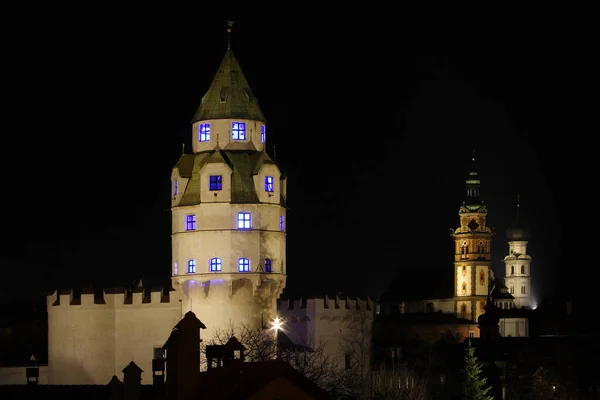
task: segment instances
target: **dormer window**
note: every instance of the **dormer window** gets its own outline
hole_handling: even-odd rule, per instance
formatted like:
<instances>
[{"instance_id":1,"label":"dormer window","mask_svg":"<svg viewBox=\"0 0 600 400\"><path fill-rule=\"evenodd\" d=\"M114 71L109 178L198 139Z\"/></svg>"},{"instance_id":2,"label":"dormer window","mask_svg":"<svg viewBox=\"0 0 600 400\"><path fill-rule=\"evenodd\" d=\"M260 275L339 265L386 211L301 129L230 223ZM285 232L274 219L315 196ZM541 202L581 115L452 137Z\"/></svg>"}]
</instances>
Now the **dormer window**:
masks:
<instances>
[{"instance_id":1,"label":"dormer window","mask_svg":"<svg viewBox=\"0 0 600 400\"><path fill-rule=\"evenodd\" d=\"M218 191L222 190L222 176L220 175L216 175L214 176L210 176L209 181L209 187L210 191Z\"/></svg>"},{"instance_id":2,"label":"dormer window","mask_svg":"<svg viewBox=\"0 0 600 400\"><path fill-rule=\"evenodd\" d=\"M196 215L194 214L190 214L192 215L186 215L186 230L189 231L196 230Z\"/></svg>"},{"instance_id":3,"label":"dormer window","mask_svg":"<svg viewBox=\"0 0 600 400\"><path fill-rule=\"evenodd\" d=\"M173 183L173 194L175 197L178 193L178 180L174 180Z\"/></svg>"},{"instance_id":4,"label":"dormer window","mask_svg":"<svg viewBox=\"0 0 600 400\"><path fill-rule=\"evenodd\" d=\"M266 176L265 179L265 191L268 192L274 192L274 178L271 176Z\"/></svg>"},{"instance_id":5,"label":"dormer window","mask_svg":"<svg viewBox=\"0 0 600 400\"><path fill-rule=\"evenodd\" d=\"M270 259L266 259L265 262L265 272L270 273L272 272L272 260Z\"/></svg>"},{"instance_id":6,"label":"dormer window","mask_svg":"<svg viewBox=\"0 0 600 400\"><path fill-rule=\"evenodd\" d=\"M209 122L204 124L200 124L199 127L199 141L201 142L205 142L210 141L210 126Z\"/></svg>"},{"instance_id":7,"label":"dormer window","mask_svg":"<svg viewBox=\"0 0 600 400\"><path fill-rule=\"evenodd\" d=\"M266 142L266 129L265 125L262 125L261 128L261 142L264 143Z\"/></svg>"},{"instance_id":8,"label":"dormer window","mask_svg":"<svg viewBox=\"0 0 600 400\"><path fill-rule=\"evenodd\" d=\"M232 125L232 139L235 140L246 140L246 123L240 122L233 122Z\"/></svg>"}]
</instances>

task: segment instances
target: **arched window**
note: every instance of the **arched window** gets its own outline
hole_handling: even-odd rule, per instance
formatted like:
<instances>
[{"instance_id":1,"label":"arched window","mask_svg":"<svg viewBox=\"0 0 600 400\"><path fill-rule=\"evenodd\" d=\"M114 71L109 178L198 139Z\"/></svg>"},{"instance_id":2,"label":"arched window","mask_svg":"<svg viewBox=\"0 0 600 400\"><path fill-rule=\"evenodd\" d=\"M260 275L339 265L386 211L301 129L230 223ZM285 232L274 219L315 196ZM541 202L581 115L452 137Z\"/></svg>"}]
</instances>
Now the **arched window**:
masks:
<instances>
[{"instance_id":1,"label":"arched window","mask_svg":"<svg viewBox=\"0 0 600 400\"><path fill-rule=\"evenodd\" d=\"M240 258L238 262L238 268L239 272L250 272L250 263L249 259L245 258Z\"/></svg>"},{"instance_id":2,"label":"arched window","mask_svg":"<svg viewBox=\"0 0 600 400\"><path fill-rule=\"evenodd\" d=\"M212 258L211 260L210 258L209 269L211 272L215 272L222 271L222 260L219 258Z\"/></svg>"},{"instance_id":3,"label":"arched window","mask_svg":"<svg viewBox=\"0 0 600 400\"><path fill-rule=\"evenodd\" d=\"M521 265L521 274L525 274L525 266L523 265Z\"/></svg>"},{"instance_id":4,"label":"arched window","mask_svg":"<svg viewBox=\"0 0 600 400\"><path fill-rule=\"evenodd\" d=\"M514 275L514 266L511 266L511 275Z\"/></svg>"},{"instance_id":5,"label":"arched window","mask_svg":"<svg viewBox=\"0 0 600 400\"><path fill-rule=\"evenodd\" d=\"M196 271L196 261L194 260L189 260L188 263L188 273L195 273Z\"/></svg>"},{"instance_id":6,"label":"arched window","mask_svg":"<svg viewBox=\"0 0 600 400\"><path fill-rule=\"evenodd\" d=\"M467 287L466 282L463 282L462 285L462 294L465 295L466 295Z\"/></svg>"}]
</instances>

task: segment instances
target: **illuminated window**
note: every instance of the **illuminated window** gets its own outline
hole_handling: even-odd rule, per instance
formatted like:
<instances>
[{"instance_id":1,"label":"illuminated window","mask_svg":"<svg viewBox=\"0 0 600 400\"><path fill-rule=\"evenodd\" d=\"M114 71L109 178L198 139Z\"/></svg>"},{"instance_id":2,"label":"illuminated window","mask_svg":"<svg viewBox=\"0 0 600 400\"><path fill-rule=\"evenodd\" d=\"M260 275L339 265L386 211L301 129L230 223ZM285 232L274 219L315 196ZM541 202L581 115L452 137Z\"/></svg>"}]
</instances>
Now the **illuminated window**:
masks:
<instances>
[{"instance_id":1,"label":"illuminated window","mask_svg":"<svg viewBox=\"0 0 600 400\"><path fill-rule=\"evenodd\" d=\"M221 174L216 176L210 176L209 179L209 187L210 191L217 191L222 190L222 178Z\"/></svg>"},{"instance_id":2,"label":"illuminated window","mask_svg":"<svg viewBox=\"0 0 600 400\"><path fill-rule=\"evenodd\" d=\"M246 123L240 122L233 122L232 125L232 139L235 140L245 140L246 138Z\"/></svg>"},{"instance_id":3,"label":"illuminated window","mask_svg":"<svg viewBox=\"0 0 600 400\"><path fill-rule=\"evenodd\" d=\"M250 272L250 260L246 258L240 258L238 264L238 268L239 272Z\"/></svg>"},{"instance_id":4,"label":"illuminated window","mask_svg":"<svg viewBox=\"0 0 600 400\"><path fill-rule=\"evenodd\" d=\"M272 260L270 259L266 259L265 262L265 272L269 272L268 273L272 272Z\"/></svg>"},{"instance_id":5,"label":"illuminated window","mask_svg":"<svg viewBox=\"0 0 600 400\"><path fill-rule=\"evenodd\" d=\"M186 218L186 230L188 231L197 229L196 228L196 215L192 214L193 215L187 215Z\"/></svg>"},{"instance_id":6,"label":"illuminated window","mask_svg":"<svg viewBox=\"0 0 600 400\"><path fill-rule=\"evenodd\" d=\"M194 260L189 260L188 263L188 273L195 273L196 271L196 261Z\"/></svg>"},{"instance_id":7,"label":"illuminated window","mask_svg":"<svg viewBox=\"0 0 600 400\"><path fill-rule=\"evenodd\" d=\"M285 219L283 215L281 216L280 217L280 230L283 232L285 229L285 221L284 223Z\"/></svg>"},{"instance_id":8,"label":"illuminated window","mask_svg":"<svg viewBox=\"0 0 600 400\"><path fill-rule=\"evenodd\" d=\"M525 274L525 269L524 265L521 265L521 274Z\"/></svg>"},{"instance_id":9,"label":"illuminated window","mask_svg":"<svg viewBox=\"0 0 600 400\"><path fill-rule=\"evenodd\" d=\"M174 275L177 275L178 273L178 264L176 261L174 264Z\"/></svg>"},{"instance_id":10,"label":"illuminated window","mask_svg":"<svg viewBox=\"0 0 600 400\"><path fill-rule=\"evenodd\" d=\"M263 144L266 140L266 129L265 125L262 125L261 128L261 142L263 142Z\"/></svg>"},{"instance_id":11,"label":"illuminated window","mask_svg":"<svg viewBox=\"0 0 600 400\"><path fill-rule=\"evenodd\" d=\"M469 338L475 338L475 332L473 331L469 331Z\"/></svg>"},{"instance_id":12,"label":"illuminated window","mask_svg":"<svg viewBox=\"0 0 600 400\"><path fill-rule=\"evenodd\" d=\"M467 287L466 283L464 281L462 284L462 294L465 295L466 295Z\"/></svg>"},{"instance_id":13,"label":"illuminated window","mask_svg":"<svg viewBox=\"0 0 600 400\"><path fill-rule=\"evenodd\" d=\"M210 270L211 272L215 272L222 271L222 262L220 258L214 258L210 259Z\"/></svg>"},{"instance_id":14,"label":"illuminated window","mask_svg":"<svg viewBox=\"0 0 600 400\"><path fill-rule=\"evenodd\" d=\"M251 229L251 213L245 212L239 212L238 215L237 226L239 230Z\"/></svg>"},{"instance_id":15,"label":"illuminated window","mask_svg":"<svg viewBox=\"0 0 600 400\"><path fill-rule=\"evenodd\" d=\"M526 294L526 286L522 285L524 286L521 286L521 294Z\"/></svg>"},{"instance_id":16,"label":"illuminated window","mask_svg":"<svg viewBox=\"0 0 600 400\"><path fill-rule=\"evenodd\" d=\"M200 124L199 127L199 141L202 142L210 141L210 126L209 122L204 124Z\"/></svg>"},{"instance_id":17,"label":"illuminated window","mask_svg":"<svg viewBox=\"0 0 600 400\"><path fill-rule=\"evenodd\" d=\"M178 193L178 180L174 180L173 183L173 194L175 197Z\"/></svg>"},{"instance_id":18,"label":"illuminated window","mask_svg":"<svg viewBox=\"0 0 600 400\"><path fill-rule=\"evenodd\" d=\"M273 192L274 190L274 178L271 176L266 176L265 179L265 191L268 192Z\"/></svg>"}]
</instances>

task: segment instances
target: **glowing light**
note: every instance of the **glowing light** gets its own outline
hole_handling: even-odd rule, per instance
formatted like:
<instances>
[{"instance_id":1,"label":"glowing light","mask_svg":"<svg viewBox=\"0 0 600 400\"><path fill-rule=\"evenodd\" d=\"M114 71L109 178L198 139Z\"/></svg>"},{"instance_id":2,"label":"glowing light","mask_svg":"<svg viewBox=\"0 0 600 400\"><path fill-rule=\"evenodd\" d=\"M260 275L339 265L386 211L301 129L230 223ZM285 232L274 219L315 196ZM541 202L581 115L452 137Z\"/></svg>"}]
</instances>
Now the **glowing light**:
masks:
<instances>
[{"instance_id":1,"label":"glowing light","mask_svg":"<svg viewBox=\"0 0 600 400\"><path fill-rule=\"evenodd\" d=\"M276 332L277 331L283 328L283 320L278 317L276 318L275 318L272 325L272 330L273 328Z\"/></svg>"}]
</instances>

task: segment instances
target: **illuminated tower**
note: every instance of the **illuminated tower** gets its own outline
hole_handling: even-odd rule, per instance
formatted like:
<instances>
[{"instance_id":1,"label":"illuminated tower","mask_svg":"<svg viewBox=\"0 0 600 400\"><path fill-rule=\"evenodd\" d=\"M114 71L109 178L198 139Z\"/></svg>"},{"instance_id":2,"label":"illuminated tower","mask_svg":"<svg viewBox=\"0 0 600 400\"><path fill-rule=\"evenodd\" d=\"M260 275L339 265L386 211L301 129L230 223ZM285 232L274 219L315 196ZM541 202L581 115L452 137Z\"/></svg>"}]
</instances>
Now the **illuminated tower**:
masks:
<instances>
[{"instance_id":1,"label":"illuminated tower","mask_svg":"<svg viewBox=\"0 0 600 400\"><path fill-rule=\"evenodd\" d=\"M276 301L286 284L286 181L275 162L266 152L267 122L229 44L224 57L191 122L193 154L183 154L174 167L171 175L172 221L172 280L174 288L179 291L182 299L182 316L191 309L208 328L203 335L209 341L216 330L242 325L253 327L270 322L276 316Z\"/></svg>"},{"instance_id":2,"label":"illuminated tower","mask_svg":"<svg viewBox=\"0 0 600 400\"><path fill-rule=\"evenodd\" d=\"M506 273L505 276L505 283L509 292L514 298L514 303L517 308L525 307L530 308L533 306L533 299L531 293L531 258L527 253L527 247L529 236L527 231L519 227L519 198L517 195L517 227L506 230L509 249L509 254L504 259Z\"/></svg>"},{"instance_id":3,"label":"illuminated tower","mask_svg":"<svg viewBox=\"0 0 600 400\"><path fill-rule=\"evenodd\" d=\"M479 316L483 313L490 287L491 273L491 250L492 230L486 225L487 210L483 202L480 198L480 182L475 161L475 156L473 153L471 166L466 181L467 198L459 209L460 226L451 233L455 243L455 287L456 315L476 321Z\"/></svg>"}]
</instances>

